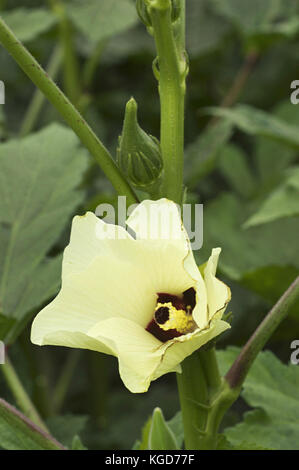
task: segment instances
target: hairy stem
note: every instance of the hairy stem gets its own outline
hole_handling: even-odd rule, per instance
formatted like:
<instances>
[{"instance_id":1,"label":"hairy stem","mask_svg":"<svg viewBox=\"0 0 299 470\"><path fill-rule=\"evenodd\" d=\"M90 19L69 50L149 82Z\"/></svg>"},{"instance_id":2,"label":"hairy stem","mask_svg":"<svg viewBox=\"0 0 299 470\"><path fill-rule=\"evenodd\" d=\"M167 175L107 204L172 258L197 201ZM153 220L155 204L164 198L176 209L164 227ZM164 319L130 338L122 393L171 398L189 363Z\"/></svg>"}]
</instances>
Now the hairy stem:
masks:
<instances>
[{"instance_id":1,"label":"hairy stem","mask_svg":"<svg viewBox=\"0 0 299 470\"><path fill-rule=\"evenodd\" d=\"M152 23L152 29L157 51L157 59L154 65L154 70L159 82L159 88L161 111L161 125L160 136L161 146L164 168L164 179L162 185L162 194L180 204L182 203L183 180L184 132L184 110L185 88L185 80L187 68L184 47L184 12L185 4L183 0L181 2L181 24L177 38L174 37L174 27L172 23L171 13L172 9L170 0L156 0L149 2L148 9Z\"/></svg>"}]
</instances>

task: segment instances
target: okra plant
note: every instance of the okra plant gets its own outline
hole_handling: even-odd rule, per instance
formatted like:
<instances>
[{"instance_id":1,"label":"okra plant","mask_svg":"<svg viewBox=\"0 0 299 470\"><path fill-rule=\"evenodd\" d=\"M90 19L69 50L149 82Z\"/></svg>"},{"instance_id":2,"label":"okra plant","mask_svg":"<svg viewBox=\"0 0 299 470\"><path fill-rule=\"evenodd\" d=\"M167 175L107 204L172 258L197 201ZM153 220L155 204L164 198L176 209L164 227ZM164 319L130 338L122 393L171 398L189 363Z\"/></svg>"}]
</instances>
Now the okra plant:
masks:
<instances>
[{"instance_id":1,"label":"okra plant","mask_svg":"<svg viewBox=\"0 0 299 470\"><path fill-rule=\"evenodd\" d=\"M114 429L127 434L121 416L130 392L138 399L143 426L134 416L132 450L298 449L299 374L296 364L299 289L298 226L299 205L298 138L298 109L294 100L287 101L276 114L238 102L251 78L278 47L291 49L298 41L299 2L275 9L263 1L264 14L257 2L170 0L50 0L46 5L13 8L1 1L0 26L2 89L0 163L0 335L1 342L0 447L4 449L78 449L128 446L118 443ZM209 97L209 80L214 77L214 88L236 53L244 56L244 62L218 107ZM120 92L106 97L105 90L116 76L121 88L122 73L129 83L126 100ZM281 356L292 361L284 365L271 351L261 352L268 343L276 353L275 336L287 346ZM242 399L253 409L235 420ZM168 417L168 396L177 403ZM242 38L242 47L238 50L232 37ZM46 71L41 64L52 49ZM118 132L111 117L116 109ZM29 100L30 80L36 89ZM119 65L117 55L128 54ZM138 61L146 64L143 76ZM271 75L271 64L265 67Z\"/></svg>"}]
</instances>

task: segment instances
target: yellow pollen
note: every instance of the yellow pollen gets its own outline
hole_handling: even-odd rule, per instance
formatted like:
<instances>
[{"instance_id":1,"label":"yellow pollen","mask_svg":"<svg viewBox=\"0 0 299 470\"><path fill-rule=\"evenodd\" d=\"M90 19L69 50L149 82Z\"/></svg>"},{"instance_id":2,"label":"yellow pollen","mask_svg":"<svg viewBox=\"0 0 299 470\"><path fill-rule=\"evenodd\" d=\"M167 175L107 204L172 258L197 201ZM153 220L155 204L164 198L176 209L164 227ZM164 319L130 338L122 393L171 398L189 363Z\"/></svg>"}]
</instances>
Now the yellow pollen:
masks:
<instances>
[{"instance_id":1,"label":"yellow pollen","mask_svg":"<svg viewBox=\"0 0 299 470\"><path fill-rule=\"evenodd\" d=\"M191 307L187 308L187 312L182 309L176 309L171 302L163 303L158 302L156 307L155 312L162 307L167 307L169 311L169 318L166 322L162 324L158 323L159 327L165 331L172 329L174 329L180 333L185 334L191 332L196 328L196 324L193 319L191 312Z\"/></svg>"}]
</instances>

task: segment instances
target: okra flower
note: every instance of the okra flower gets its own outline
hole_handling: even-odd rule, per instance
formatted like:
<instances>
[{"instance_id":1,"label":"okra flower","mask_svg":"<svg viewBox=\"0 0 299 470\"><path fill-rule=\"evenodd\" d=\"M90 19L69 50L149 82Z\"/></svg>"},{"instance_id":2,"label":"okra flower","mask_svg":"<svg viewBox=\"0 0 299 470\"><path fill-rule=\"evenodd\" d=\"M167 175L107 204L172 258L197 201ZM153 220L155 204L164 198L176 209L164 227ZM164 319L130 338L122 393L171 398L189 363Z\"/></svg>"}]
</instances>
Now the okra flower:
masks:
<instances>
[{"instance_id":1,"label":"okra flower","mask_svg":"<svg viewBox=\"0 0 299 470\"><path fill-rule=\"evenodd\" d=\"M180 363L196 350L228 328L229 324L221 319L230 298L230 289L215 276L220 248L213 249L202 276L195 262L187 234L183 226L177 206L169 200L163 199L157 201L142 201L126 221L134 236L120 226L107 224L89 211L83 218L76 216L73 221L70 242L64 253L62 272L62 288L56 298L38 314L33 323L31 338L32 342L39 345L57 345L94 350L118 357L120 377L131 392L146 392L152 381L169 372L181 372Z\"/></svg>"}]
</instances>

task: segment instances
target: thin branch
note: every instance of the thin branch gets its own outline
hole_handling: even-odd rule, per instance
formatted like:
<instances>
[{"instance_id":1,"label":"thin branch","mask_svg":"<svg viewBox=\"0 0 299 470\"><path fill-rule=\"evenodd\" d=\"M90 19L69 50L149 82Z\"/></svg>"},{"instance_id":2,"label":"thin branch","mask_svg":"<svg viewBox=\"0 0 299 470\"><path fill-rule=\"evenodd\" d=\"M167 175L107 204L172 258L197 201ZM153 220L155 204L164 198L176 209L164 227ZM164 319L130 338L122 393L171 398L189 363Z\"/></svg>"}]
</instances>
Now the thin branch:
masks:
<instances>
[{"instance_id":1,"label":"thin branch","mask_svg":"<svg viewBox=\"0 0 299 470\"><path fill-rule=\"evenodd\" d=\"M239 69L231 87L225 96L220 105L222 107L230 107L237 102L238 99L253 69L256 64L259 57L258 53L255 51L251 51L246 57L244 62L240 69Z\"/></svg>"},{"instance_id":2,"label":"thin branch","mask_svg":"<svg viewBox=\"0 0 299 470\"><path fill-rule=\"evenodd\" d=\"M299 275L270 311L250 338L243 348L226 375L226 380L232 389L239 388L241 387L250 368L256 357L283 319L288 315L290 308L299 298Z\"/></svg>"}]
</instances>

